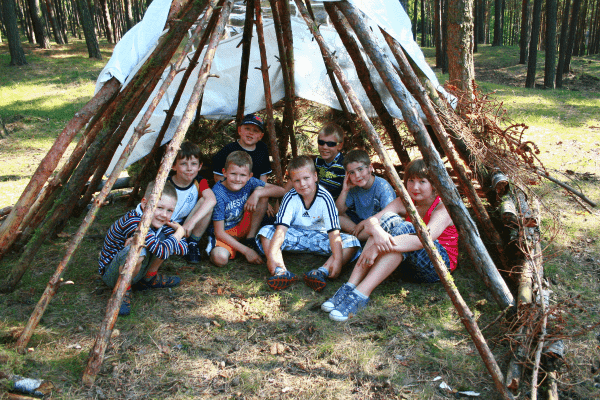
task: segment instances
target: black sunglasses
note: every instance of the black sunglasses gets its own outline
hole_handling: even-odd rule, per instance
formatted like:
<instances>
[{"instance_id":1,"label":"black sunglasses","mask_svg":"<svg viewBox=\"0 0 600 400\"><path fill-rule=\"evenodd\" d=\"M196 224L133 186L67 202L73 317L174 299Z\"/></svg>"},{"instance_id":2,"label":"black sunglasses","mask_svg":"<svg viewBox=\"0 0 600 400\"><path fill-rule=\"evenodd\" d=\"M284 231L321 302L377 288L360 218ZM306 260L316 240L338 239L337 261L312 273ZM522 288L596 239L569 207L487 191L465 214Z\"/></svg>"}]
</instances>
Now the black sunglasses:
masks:
<instances>
[{"instance_id":1,"label":"black sunglasses","mask_svg":"<svg viewBox=\"0 0 600 400\"><path fill-rule=\"evenodd\" d=\"M335 147L338 143L339 142L329 141L324 141L320 139L318 139L318 145L322 146L326 145L328 147Z\"/></svg>"}]
</instances>

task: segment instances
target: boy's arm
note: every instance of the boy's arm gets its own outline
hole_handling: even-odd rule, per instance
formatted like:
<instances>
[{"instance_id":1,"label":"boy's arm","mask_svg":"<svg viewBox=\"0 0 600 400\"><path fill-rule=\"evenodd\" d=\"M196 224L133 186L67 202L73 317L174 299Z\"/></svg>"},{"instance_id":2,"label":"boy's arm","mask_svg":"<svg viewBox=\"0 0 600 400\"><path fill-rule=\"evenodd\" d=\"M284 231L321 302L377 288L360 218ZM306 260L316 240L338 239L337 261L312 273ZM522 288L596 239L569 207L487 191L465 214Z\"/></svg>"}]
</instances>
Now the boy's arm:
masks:
<instances>
[{"instance_id":1,"label":"boy's arm","mask_svg":"<svg viewBox=\"0 0 600 400\"><path fill-rule=\"evenodd\" d=\"M262 174L264 175L261 175L259 179L264 182L266 183L267 181L267 174Z\"/></svg>"},{"instance_id":2,"label":"boy's arm","mask_svg":"<svg viewBox=\"0 0 600 400\"><path fill-rule=\"evenodd\" d=\"M348 208L346 201L349 191L354 185L352 185L349 179L349 175L346 175L344 180L340 194L335 202L337 210L340 215L344 213Z\"/></svg>"},{"instance_id":3,"label":"boy's arm","mask_svg":"<svg viewBox=\"0 0 600 400\"><path fill-rule=\"evenodd\" d=\"M219 240L227 244L237 251L245 256L248 262L255 264L262 264L263 262L262 258L252 249L246 246L241 243L234 237L227 233L224 228L224 220L214 220L213 222L215 237Z\"/></svg>"},{"instance_id":4,"label":"boy's arm","mask_svg":"<svg viewBox=\"0 0 600 400\"><path fill-rule=\"evenodd\" d=\"M256 187L253 192L248 198L245 205L245 210L251 212L255 210L259 200L262 198L278 197L276 198L282 197L286 194L285 189L279 186L267 183L266 183L264 187Z\"/></svg>"},{"instance_id":5,"label":"boy's arm","mask_svg":"<svg viewBox=\"0 0 600 400\"><path fill-rule=\"evenodd\" d=\"M342 267L342 241L341 236L339 230L333 230L328 233L332 255L327 261L324 265L329 271L329 278L336 278L340 274Z\"/></svg>"},{"instance_id":6,"label":"boy's arm","mask_svg":"<svg viewBox=\"0 0 600 400\"><path fill-rule=\"evenodd\" d=\"M182 240L185 234L184 228L178 223L169 221L165 224L175 232L169 234L167 238L163 240L159 239L155 232L149 231L145 239L146 248L154 255L158 258L162 259L166 259L173 254L180 255L186 254L188 250L188 246L186 241Z\"/></svg>"},{"instance_id":7,"label":"boy's arm","mask_svg":"<svg viewBox=\"0 0 600 400\"><path fill-rule=\"evenodd\" d=\"M190 214L186 219L183 225L186 233L186 237L190 235L193 229L199 221L210 215L213 209L216 204L216 198L213 191L210 189L205 189L202 193L202 197L204 200L201 204L199 201Z\"/></svg>"},{"instance_id":8,"label":"boy's arm","mask_svg":"<svg viewBox=\"0 0 600 400\"><path fill-rule=\"evenodd\" d=\"M213 178L215 182L216 183L224 179L225 178L221 175L220 175L213 173Z\"/></svg>"},{"instance_id":9,"label":"boy's arm","mask_svg":"<svg viewBox=\"0 0 600 400\"><path fill-rule=\"evenodd\" d=\"M268 250L264 248L267 259L267 267L270 273L274 274L277 267L280 267L286 270L282 255L281 247L284 241L286 233L288 228L284 225L277 225L275 232L270 242Z\"/></svg>"}]
</instances>

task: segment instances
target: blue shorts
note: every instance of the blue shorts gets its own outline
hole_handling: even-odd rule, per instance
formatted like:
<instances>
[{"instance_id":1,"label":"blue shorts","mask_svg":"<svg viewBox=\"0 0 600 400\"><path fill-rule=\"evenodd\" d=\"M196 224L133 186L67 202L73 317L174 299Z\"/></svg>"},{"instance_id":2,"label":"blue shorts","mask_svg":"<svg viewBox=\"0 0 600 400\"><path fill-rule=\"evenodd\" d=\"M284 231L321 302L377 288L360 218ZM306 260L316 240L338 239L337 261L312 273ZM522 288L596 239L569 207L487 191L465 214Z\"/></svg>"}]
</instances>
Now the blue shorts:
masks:
<instances>
[{"instance_id":1,"label":"blue shorts","mask_svg":"<svg viewBox=\"0 0 600 400\"><path fill-rule=\"evenodd\" d=\"M130 246L126 246L117 253L112 260L109 265L105 268L104 273L101 277L104 282L110 287L114 287L116 284L120 274L119 270L125 263L129 252ZM139 271L133 278L131 284L136 283L144 277L146 273L151 260L154 256L146 251L145 247L141 249L140 257L145 257Z\"/></svg>"},{"instance_id":2,"label":"blue shorts","mask_svg":"<svg viewBox=\"0 0 600 400\"><path fill-rule=\"evenodd\" d=\"M289 227L286 233L284 241L281 247L282 251L301 253L309 253L327 256L332 255L328 233L317 231L301 230L293 227ZM342 241L342 248L348 248L357 247L358 250L352 260L353 261L359 257L361 252L361 245L357 238L348 234L340 233ZM256 237L256 243L261 253L264 254L264 250L260 241L259 236L263 236L270 240L274 235L276 228L274 225L269 225L260 229Z\"/></svg>"},{"instance_id":3,"label":"blue shorts","mask_svg":"<svg viewBox=\"0 0 600 400\"><path fill-rule=\"evenodd\" d=\"M425 249L417 250L403 253L403 260L398 269L402 279L406 281L418 283L431 283L438 282L440 279ZM405 234L416 234L416 231L412 223L406 221L398 215L392 212L387 212L381 218L380 223L382 228L388 233L393 236ZM450 269L450 261L447 253L443 246L435 239L434 243L448 270Z\"/></svg>"}]
</instances>

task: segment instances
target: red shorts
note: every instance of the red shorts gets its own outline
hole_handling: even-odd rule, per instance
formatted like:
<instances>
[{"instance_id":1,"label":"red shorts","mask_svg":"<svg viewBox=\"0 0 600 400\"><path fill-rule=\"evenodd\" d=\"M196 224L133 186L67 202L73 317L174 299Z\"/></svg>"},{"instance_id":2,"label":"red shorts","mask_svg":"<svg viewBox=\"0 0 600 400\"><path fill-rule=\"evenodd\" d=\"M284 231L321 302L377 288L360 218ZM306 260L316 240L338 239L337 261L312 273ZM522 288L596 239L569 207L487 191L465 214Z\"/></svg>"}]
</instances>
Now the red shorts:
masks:
<instances>
[{"instance_id":1,"label":"red shorts","mask_svg":"<svg viewBox=\"0 0 600 400\"><path fill-rule=\"evenodd\" d=\"M228 230L225 232L237 239L245 239L250 230L253 212L245 211L242 219L239 224ZM230 259L234 259L237 253L238 252L228 244L217 239L216 240L215 247L221 247L226 249L230 254Z\"/></svg>"}]
</instances>

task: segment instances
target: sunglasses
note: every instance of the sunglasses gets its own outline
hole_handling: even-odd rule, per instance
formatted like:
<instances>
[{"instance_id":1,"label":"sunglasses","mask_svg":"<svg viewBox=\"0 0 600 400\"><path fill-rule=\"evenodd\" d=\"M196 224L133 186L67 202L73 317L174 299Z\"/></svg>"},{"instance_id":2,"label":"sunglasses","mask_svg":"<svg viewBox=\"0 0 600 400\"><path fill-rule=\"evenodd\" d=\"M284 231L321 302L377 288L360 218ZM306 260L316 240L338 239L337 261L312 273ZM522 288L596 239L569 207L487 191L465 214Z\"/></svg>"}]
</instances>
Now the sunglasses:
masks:
<instances>
[{"instance_id":1,"label":"sunglasses","mask_svg":"<svg viewBox=\"0 0 600 400\"><path fill-rule=\"evenodd\" d=\"M324 141L320 139L319 138L317 142L319 146L324 146L326 145L328 147L335 147L338 143L339 142L331 141Z\"/></svg>"}]
</instances>

